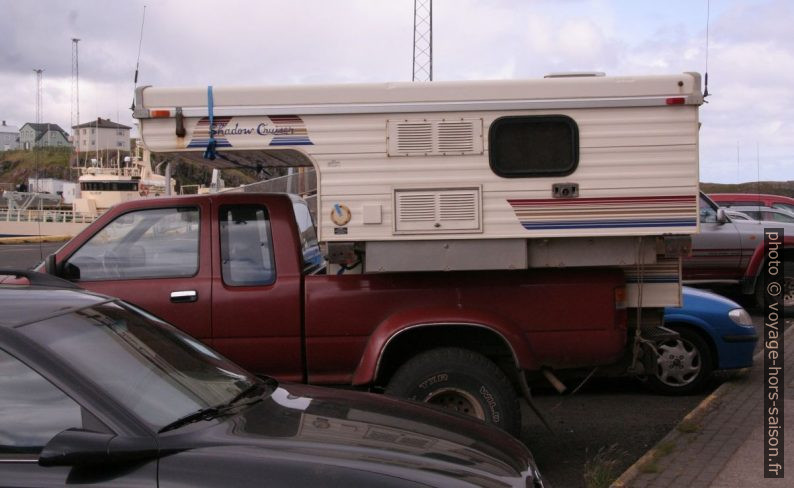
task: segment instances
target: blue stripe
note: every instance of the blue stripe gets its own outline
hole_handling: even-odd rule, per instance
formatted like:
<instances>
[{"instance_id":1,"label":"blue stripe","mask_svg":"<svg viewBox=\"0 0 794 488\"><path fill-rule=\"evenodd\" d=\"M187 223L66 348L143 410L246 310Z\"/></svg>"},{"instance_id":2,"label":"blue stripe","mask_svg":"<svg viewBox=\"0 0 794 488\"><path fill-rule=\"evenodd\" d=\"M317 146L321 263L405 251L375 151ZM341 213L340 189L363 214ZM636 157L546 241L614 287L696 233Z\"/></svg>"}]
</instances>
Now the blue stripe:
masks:
<instances>
[{"instance_id":1,"label":"blue stripe","mask_svg":"<svg viewBox=\"0 0 794 488\"><path fill-rule=\"evenodd\" d=\"M299 140L274 140L270 142L269 146L292 145L314 145L311 141L307 139L303 139Z\"/></svg>"},{"instance_id":2,"label":"blue stripe","mask_svg":"<svg viewBox=\"0 0 794 488\"><path fill-rule=\"evenodd\" d=\"M187 148L198 147L206 147L210 139L197 139L192 141L188 144ZM216 139L216 147L233 147L229 141L224 139Z\"/></svg>"},{"instance_id":3,"label":"blue stripe","mask_svg":"<svg viewBox=\"0 0 794 488\"><path fill-rule=\"evenodd\" d=\"M526 229L571 229L594 228L644 227L696 226L696 220L692 219L674 220L668 220L638 221L623 221L619 220L595 221L553 222L534 223L530 222L522 222L522 226Z\"/></svg>"}]
</instances>

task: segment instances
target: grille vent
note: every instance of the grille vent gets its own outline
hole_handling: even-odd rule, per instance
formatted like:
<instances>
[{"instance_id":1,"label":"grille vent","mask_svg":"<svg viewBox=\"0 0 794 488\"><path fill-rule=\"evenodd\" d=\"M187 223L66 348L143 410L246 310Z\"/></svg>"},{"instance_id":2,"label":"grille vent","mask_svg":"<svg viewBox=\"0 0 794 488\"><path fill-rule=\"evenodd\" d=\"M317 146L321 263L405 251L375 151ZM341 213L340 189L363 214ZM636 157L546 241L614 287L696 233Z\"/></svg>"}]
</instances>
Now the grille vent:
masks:
<instances>
[{"instance_id":1,"label":"grille vent","mask_svg":"<svg viewBox=\"0 0 794 488\"><path fill-rule=\"evenodd\" d=\"M388 155L393 156L444 155L483 154L483 140L482 119L460 119L458 120L435 120L397 121L391 120L387 122L388 142Z\"/></svg>"},{"instance_id":2,"label":"grille vent","mask_svg":"<svg viewBox=\"0 0 794 488\"><path fill-rule=\"evenodd\" d=\"M481 193L479 188L461 188L459 189L449 189L395 190L395 232L400 233L422 233L481 232Z\"/></svg>"}]
</instances>

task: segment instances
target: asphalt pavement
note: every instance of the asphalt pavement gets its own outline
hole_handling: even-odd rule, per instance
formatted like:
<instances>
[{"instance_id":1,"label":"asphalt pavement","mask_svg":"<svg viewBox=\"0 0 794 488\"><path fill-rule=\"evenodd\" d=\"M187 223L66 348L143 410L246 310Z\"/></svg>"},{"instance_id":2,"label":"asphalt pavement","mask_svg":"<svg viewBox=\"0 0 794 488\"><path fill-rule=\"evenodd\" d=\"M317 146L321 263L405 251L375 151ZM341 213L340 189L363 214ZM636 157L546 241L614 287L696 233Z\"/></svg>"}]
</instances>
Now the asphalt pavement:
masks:
<instances>
[{"instance_id":1,"label":"asphalt pavement","mask_svg":"<svg viewBox=\"0 0 794 488\"><path fill-rule=\"evenodd\" d=\"M42 242L44 243L24 244L0 244L0 268L30 269L43 261L45 257L60 248L65 242Z\"/></svg>"}]
</instances>

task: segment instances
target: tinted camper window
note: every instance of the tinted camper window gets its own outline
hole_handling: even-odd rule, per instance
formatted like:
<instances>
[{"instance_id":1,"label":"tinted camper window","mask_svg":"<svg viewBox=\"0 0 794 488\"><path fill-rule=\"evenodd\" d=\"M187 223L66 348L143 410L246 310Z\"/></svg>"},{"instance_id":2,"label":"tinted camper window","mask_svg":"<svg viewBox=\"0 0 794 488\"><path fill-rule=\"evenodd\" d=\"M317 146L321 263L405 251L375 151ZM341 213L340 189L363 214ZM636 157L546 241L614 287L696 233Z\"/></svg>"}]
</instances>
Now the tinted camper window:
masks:
<instances>
[{"instance_id":1,"label":"tinted camper window","mask_svg":"<svg viewBox=\"0 0 794 488\"><path fill-rule=\"evenodd\" d=\"M531 177L564 176L572 173L577 167L579 154L578 127L574 120L569 117L560 115L550 116L528 116L506 117L495 120L491 125L489 136L490 166L497 175L504 177Z\"/></svg>"}]
</instances>

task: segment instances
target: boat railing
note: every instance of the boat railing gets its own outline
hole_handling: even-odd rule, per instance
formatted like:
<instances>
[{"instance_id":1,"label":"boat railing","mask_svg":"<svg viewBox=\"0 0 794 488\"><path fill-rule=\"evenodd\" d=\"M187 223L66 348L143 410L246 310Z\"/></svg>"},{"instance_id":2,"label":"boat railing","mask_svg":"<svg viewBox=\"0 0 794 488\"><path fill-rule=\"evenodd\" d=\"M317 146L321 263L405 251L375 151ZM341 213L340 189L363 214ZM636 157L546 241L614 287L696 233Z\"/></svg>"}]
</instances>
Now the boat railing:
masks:
<instances>
[{"instance_id":1,"label":"boat railing","mask_svg":"<svg viewBox=\"0 0 794 488\"><path fill-rule=\"evenodd\" d=\"M90 223L97 219L97 213L89 213L77 212L72 210L34 209L28 209L22 210L18 209L0 208L0 221L13 222L52 222L75 223Z\"/></svg>"}]
</instances>

